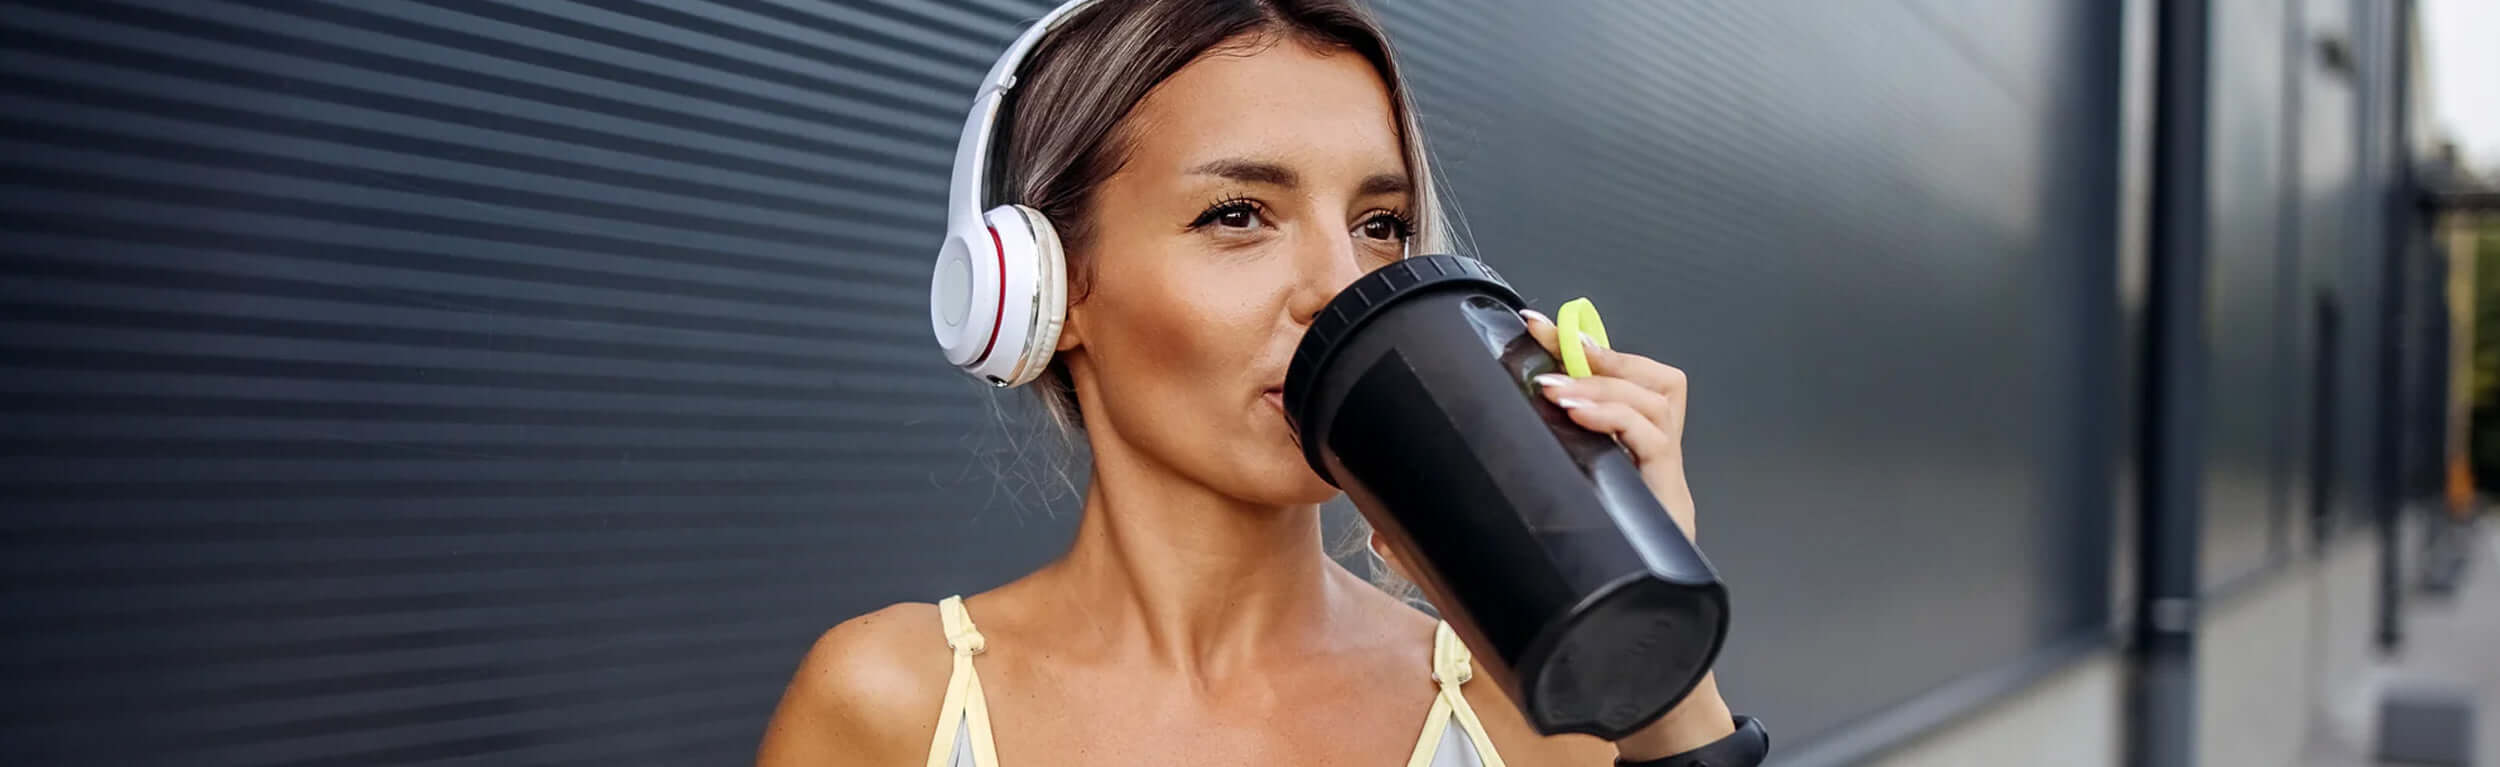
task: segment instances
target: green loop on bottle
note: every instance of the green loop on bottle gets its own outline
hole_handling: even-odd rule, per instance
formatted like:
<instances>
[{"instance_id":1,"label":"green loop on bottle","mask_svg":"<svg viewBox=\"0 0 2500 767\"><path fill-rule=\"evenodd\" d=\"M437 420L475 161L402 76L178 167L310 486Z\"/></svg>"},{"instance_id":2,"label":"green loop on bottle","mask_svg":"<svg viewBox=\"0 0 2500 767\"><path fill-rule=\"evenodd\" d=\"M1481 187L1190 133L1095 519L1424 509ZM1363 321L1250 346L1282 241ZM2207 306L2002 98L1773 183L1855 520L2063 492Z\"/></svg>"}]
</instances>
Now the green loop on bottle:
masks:
<instances>
[{"instance_id":1,"label":"green loop on bottle","mask_svg":"<svg viewBox=\"0 0 2500 767\"><path fill-rule=\"evenodd\" d=\"M1557 343L1565 372L1575 378L1585 378L1593 375L1587 360L1587 354L1579 339L1584 336L1601 348L1612 349L1603 322L1590 299L1583 297L1568 301L1559 308L1556 320L1558 331Z\"/></svg>"}]
</instances>

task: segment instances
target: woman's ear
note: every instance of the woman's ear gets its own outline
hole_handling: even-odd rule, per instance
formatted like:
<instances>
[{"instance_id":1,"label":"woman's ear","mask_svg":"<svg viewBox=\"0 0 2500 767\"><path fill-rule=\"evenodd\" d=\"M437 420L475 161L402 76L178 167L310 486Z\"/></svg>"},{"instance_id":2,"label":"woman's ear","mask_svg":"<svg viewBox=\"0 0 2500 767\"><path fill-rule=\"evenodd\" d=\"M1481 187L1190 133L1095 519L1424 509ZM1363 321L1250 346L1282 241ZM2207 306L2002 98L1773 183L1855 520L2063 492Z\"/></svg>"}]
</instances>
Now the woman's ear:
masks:
<instances>
[{"instance_id":1,"label":"woman's ear","mask_svg":"<svg viewBox=\"0 0 2500 767\"><path fill-rule=\"evenodd\" d=\"M1055 353L1065 353L1082 346L1079 319L1079 313L1075 307L1071 307L1068 311L1067 319L1063 322L1055 348Z\"/></svg>"},{"instance_id":2,"label":"woman's ear","mask_svg":"<svg viewBox=\"0 0 2500 767\"><path fill-rule=\"evenodd\" d=\"M1070 304L1066 309L1055 347L1055 353L1064 353L1081 346L1083 319L1085 314L1082 304L1073 295L1069 298Z\"/></svg>"}]
</instances>

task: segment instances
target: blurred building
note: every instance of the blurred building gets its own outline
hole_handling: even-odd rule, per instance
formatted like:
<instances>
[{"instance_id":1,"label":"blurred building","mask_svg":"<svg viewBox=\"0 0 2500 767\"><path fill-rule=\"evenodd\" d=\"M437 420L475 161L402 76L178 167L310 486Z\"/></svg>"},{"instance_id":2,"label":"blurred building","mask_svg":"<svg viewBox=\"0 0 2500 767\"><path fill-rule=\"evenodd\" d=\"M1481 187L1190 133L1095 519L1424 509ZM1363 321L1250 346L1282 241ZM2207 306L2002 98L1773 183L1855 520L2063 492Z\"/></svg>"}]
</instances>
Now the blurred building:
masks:
<instances>
[{"instance_id":1,"label":"blurred building","mask_svg":"<svg viewBox=\"0 0 2500 767\"><path fill-rule=\"evenodd\" d=\"M952 150L972 84L1042 0L275 2L268 0L0 0L0 216L4 478L0 762L26 765L729 764L745 762L793 664L820 630L879 605L984 589L1035 566L1064 546L1083 464L1055 456L1024 405L954 374L926 338L924 296ZM1624 345L1686 368L1696 380L1690 456L1713 554L1738 599L1724 689L1779 732L1780 764L2113 764L2148 738L2132 688L2150 616L2192 643L2189 747L2204 765L2287 765L2313 730L2341 721L2374 645L2401 643L2398 509L2439 496L2449 460L2445 260L2412 207L2406 3L2374 0L2212 0L2197 71L2178 70L2150 0L1687 0L1635 3L1380 0L1477 252L1543 307L1591 295ZM2184 564L2186 587L2149 600L2147 571ZM2158 99L2194 81L2197 109Z\"/></svg>"}]
</instances>

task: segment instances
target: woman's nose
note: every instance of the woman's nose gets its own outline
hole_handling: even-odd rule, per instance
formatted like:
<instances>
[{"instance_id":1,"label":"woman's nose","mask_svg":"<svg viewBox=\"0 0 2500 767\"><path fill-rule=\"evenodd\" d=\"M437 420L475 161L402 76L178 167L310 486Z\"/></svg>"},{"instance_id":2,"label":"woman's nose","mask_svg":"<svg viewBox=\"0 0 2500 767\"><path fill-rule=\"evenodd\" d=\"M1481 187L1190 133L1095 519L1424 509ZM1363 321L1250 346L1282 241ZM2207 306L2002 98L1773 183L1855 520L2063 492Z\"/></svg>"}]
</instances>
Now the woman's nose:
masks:
<instances>
[{"instance_id":1,"label":"woman's nose","mask_svg":"<svg viewBox=\"0 0 2500 767\"><path fill-rule=\"evenodd\" d=\"M1312 238L1309 244L1299 249L1296 259L1297 276L1291 310L1296 320L1307 326L1336 294L1365 273L1358 250L1350 234L1342 234Z\"/></svg>"}]
</instances>

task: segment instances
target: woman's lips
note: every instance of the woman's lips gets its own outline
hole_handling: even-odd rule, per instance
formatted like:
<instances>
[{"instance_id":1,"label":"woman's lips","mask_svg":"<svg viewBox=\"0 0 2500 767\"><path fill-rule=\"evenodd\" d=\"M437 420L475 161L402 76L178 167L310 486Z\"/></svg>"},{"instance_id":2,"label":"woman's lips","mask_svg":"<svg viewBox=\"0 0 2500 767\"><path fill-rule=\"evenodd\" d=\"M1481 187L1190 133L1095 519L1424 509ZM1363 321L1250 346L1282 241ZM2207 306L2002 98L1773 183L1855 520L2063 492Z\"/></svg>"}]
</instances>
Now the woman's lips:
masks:
<instances>
[{"instance_id":1,"label":"woman's lips","mask_svg":"<svg viewBox=\"0 0 2500 767\"><path fill-rule=\"evenodd\" d=\"M1281 388L1271 388L1263 391L1263 399L1269 404L1274 407L1281 413L1284 408Z\"/></svg>"}]
</instances>

